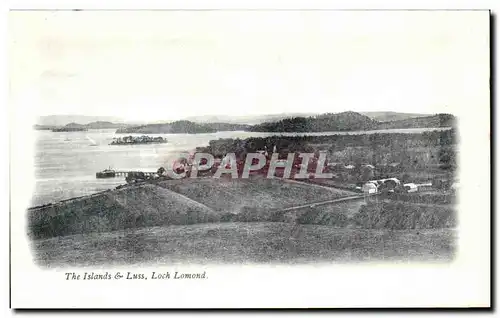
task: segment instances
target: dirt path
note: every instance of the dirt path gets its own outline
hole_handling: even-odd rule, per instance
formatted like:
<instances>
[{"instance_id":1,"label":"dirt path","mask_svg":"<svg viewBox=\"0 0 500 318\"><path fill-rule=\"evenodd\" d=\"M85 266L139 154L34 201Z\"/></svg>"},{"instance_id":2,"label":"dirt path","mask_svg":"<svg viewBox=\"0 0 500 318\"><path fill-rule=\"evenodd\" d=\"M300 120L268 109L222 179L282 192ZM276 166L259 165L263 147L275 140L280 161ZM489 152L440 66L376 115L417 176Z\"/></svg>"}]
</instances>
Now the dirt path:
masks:
<instances>
[{"instance_id":1,"label":"dirt path","mask_svg":"<svg viewBox=\"0 0 500 318\"><path fill-rule=\"evenodd\" d=\"M324 205L333 204L341 202L364 199L364 195L355 195L357 196L352 196L340 198L332 200L323 201L314 203L310 203L297 206L290 207L283 209L280 210L280 212L284 212L289 211L296 210L309 207L314 207Z\"/></svg>"}]
</instances>

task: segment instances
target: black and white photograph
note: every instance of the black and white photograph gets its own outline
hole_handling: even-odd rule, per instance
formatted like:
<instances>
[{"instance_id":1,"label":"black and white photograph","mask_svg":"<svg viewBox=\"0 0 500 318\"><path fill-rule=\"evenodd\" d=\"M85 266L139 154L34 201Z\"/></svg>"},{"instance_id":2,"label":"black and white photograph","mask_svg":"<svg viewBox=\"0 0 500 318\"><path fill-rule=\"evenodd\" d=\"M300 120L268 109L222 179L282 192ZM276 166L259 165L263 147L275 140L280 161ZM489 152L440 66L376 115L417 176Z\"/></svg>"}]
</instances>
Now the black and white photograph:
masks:
<instances>
[{"instance_id":1,"label":"black and white photograph","mask_svg":"<svg viewBox=\"0 0 500 318\"><path fill-rule=\"evenodd\" d=\"M224 284L217 268L231 268L230 277L241 268L302 270L321 282L313 268L335 266L346 268L448 268L461 265L465 250L488 251L489 215L489 136L490 12L481 11L194 10L37 10L22 10L9 12L9 100L11 127L11 219L12 253L13 281L30 290L25 274L50 273L59 294L66 288L125 288L125 281L147 291L149 284L183 284L182 294L198 284ZM468 220L475 214L484 226L477 237L461 226L479 229ZM488 303L462 297L460 306L483 306ZM345 306L361 307L374 304L353 301ZM82 306L73 303L61 300L60 306ZM420 275L409 275L408 286ZM470 210L474 194L479 202ZM119 304L101 302L96 307ZM183 302L156 306L174 307ZM468 244L475 239L479 249Z\"/></svg>"}]
</instances>

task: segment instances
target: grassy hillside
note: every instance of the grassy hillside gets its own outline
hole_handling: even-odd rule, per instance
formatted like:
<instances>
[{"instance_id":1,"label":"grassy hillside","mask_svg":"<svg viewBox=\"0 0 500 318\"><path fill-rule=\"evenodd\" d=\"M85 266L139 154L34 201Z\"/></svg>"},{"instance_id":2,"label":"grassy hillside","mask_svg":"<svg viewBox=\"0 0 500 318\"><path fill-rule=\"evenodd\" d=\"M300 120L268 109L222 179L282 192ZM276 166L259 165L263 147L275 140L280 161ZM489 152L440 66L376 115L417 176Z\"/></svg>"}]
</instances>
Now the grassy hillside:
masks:
<instances>
[{"instance_id":1,"label":"grassy hillside","mask_svg":"<svg viewBox=\"0 0 500 318\"><path fill-rule=\"evenodd\" d=\"M401 229L452 227L456 225L452 205L441 205L406 203L402 202L365 205L363 199L347 202L318 206L314 203L353 196L352 192L310 185L298 182L285 182L275 179L264 179L254 180L244 179L234 180L200 179L196 181L186 179L159 182L158 185L152 184L135 185L31 209L28 212L28 235L35 239L86 233L107 232L132 228L171 225L182 225L199 223L240 221L251 222L269 221L327 225L338 227L378 228ZM293 210L286 209L293 206Z\"/></svg>"},{"instance_id":2,"label":"grassy hillside","mask_svg":"<svg viewBox=\"0 0 500 318\"><path fill-rule=\"evenodd\" d=\"M163 188L148 184L140 186L128 187L117 190L107 191L90 196L33 209L28 210L28 235L35 239L83 233L106 232L130 228L176 224L189 224L218 221L219 217L216 212L200 203L191 200L183 196Z\"/></svg>"},{"instance_id":3,"label":"grassy hillside","mask_svg":"<svg viewBox=\"0 0 500 318\"><path fill-rule=\"evenodd\" d=\"M352 229L339 229L327 226L259 222L261 223L219 223L179 226L157 227L89 235L75 235L32 242L36 262L42 266L103 266L139 264L228 264L256 263L265 264L296 263L341 262L374 261L404 262L413 261L449 261L454 255L456 236L455 230L451 229L396 231Z\"/></svg>"},{"instance_id":4,"label":"grassy hillside","mask_svg":"<svg viewBox=\"0 0 500 318\"><path fill-rule=\"evenodd\" d=\"M249 262L264 263L296 263L325 261L346 262L369 260L450 260L454 251L456 216L452 205L383 201L366 204L363 199L327 205L316 205L311 203L349 196L352 192L274 179L243 180L223 179L173 180L161 181L156 184L133 185L88 196L30 209L28 213L28 234L32 241L35 258L41 266L57 266L106 265L150 262L171 264L176 262L213 263Z\"/></svg>"},{"instance_id":5,"label":"grassy hillside","mask_svg":"<svg viewBox=\"0 0 500 318\"><path fill-rule=\"evenodd\" d=\"M215 211L237 213L251 209L256 210L267 210L277 208L284 208L309 202L315 202L334 199L353 195L353 192L334 189L312 187L308 185L299 183L290 183L275 179L256 178L248 179L235 179L223 178L219 179L207 178L194 181L191 179L173 180L161 182L158 185L174 191L201 203L209 207Z\"/></svg>"}]
</instances>

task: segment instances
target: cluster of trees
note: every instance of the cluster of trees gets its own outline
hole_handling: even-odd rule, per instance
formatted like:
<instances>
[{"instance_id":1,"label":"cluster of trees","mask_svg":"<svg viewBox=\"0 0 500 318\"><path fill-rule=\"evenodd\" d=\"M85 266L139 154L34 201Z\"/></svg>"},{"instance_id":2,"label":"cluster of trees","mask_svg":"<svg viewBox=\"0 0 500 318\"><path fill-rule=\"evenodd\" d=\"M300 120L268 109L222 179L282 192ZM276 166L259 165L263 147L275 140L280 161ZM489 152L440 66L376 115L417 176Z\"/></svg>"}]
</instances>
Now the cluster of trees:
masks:
<instances>
[{"instance_id":1,"label":"cluster of trees","mask_svg":"<svg viewBox=\"0 0 500 318\"><path fill-rule=\"evenodd\" d=\"M448 149L442 153L448 156L442 160L451 161L454 154L453 147L456 143L456 131L453 129L442 131L432 131L412 134L408 133L382 133L368 134L305 136L282 136L252 137L245 139L227 139L211 140L208 147L200 147L196 150L212 153L214 155L224 155L229 152L236 152L240 151L253 152L264 150L272 151L275 146L279 152L314 152L314 144L328 144L330 152L339 151L349 148L363 148L376 150L382 148L390 151L409 150L416 148L425 148Z\"/></svg>"},{"instance_id":2,"label":"cluster of trees","mask_svg":"<svg viewBox=\"0 0 500 318\"><path fill-rule=\"evenodd\" d=\"M200 133L213 133L219 131L235 131L248 129L249 125L224 123L207 123L201 124L186 120L181 120L170 123L150 124L140 126L124 127L117 130L117 133L142 133L147 134L170 133L176 134L179 133L193 134Z\"/></svg>"},{"instance_id":3,"label":"cluster of trees","mask_svg":"<svg viewBox=\"0 0 500 318\"><path fill-rule=\"evenodd\" d=\"M246 154L261 151L271 153L275 146L281 158L286 160L288 153L300 152L315 153L318 149L317 145L327 146L327 158L330 163L340 163L331 169L341 182L355 182L370 179L374 177L389 176L401 177L408 171L430 171L448 171L452 174L456 166L456 132L453 128L449 130L409 134L401 133L353 135L307 136L281 136L253 137L245 139L222 139L210 141L209 146L197 148L197 152L207 152L217 157L222 157L231 152L235 152L238 158L245 158ZM367 163L376 167L375 171L363 168ZM354 165L353 169L345 169L344 165ZM418 179L429 179L428 175ZM414 177L405 179L414 179Z\"/></svg>"},{"instance_id":4,"label":"cluster of trees","mask_svg":"<svg viewBox=\"0 0 500 318\"><path fill-rule=\"evenodd\" d=\"M440 114L415 118L411 118L386 122L379 122L359 113L349 111L335 114L329 113L307 117L293 117L271 122L266 122L249 128L250 131L261 132L315 132L338 131L373 130L382 129L422 128L445 127L455 127L455 116L448 114Z\"/></svg>"},{"instance_id":5,"label":"cluster of trees","mask_svg":"<svg viewBox=\"0 0 500 318\"><path fill-rule=\"evenodd\" d=\"M146 134L169 133L212 133L217 131L210 127L192 122L183 120L185 121L177 121L172 123L156 124L151 124L131 127L121 128L117 130L117 133L141 133Z\"/></svg>"},{"instance_id":6,"label":"cluster of trees","mask_svg":"<svg viewBox=\"0 0 500 318\"><path fill-rule=\"evenodd\" d=\"M338 131L368 130L377 128L377 122L364 115L354 112L344 112L335 114L331 113L307 117L295 117L283 119L275 122L268 122L253 126L248 130L258 132L315 132Z\"/></svg>"}]
</instances>

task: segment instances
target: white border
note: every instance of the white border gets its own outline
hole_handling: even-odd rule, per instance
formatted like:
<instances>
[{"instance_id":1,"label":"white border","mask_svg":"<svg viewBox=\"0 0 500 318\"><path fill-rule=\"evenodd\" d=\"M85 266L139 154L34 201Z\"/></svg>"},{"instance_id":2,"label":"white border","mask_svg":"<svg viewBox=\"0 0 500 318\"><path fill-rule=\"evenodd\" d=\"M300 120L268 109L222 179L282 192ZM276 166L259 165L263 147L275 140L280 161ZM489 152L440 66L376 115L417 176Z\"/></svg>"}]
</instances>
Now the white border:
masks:
<instances>
[{"instance_id":1,"label":"white border","mask_svg":"<svg viewBox=\"0 0 500 318\"><path fill-rule=\"evenodd\" d=\"M484 253L489 251L489 241L486 245L489 234L488 222L471 219L471 247L476 250L476 257L473 261L474 266L464 266L461 271L452 275L449 268L443 267L433 272L430 268L407 269L405 274L396 274L393 269L386 269L384 273L397 278L391 283L375 277L375 284L384 288L372 289L367 281L372 278L361 267L354 269L363 281L363 286L353 286L340 295L343 299L332 299L329 294L318 295L314 303L305 304L300 297L292 297L286 300L278 301L274 298L277 292L275 285L267 286L268 282L303 292L303 286L308 285L309 278L303 276L304 272L296 272L298 279L292 282L281 275L272 276L267 269L258 268L260 277L268 278L266 282L261 282L265 288L254 291L252 295L256 306L318 306L353 305L348 301L367 295L366 306L385 306L388 298L381 290L393 291L401 305L412 305L416 299L421 304L436 304L433 295L443 295L442 305L472 305L482 303L485 295L476 293L477 299L468 298L467 290L477 287L483 291L489 281L489 273L486 273L489 257ZM474 155L475 166L484 167L473 172L473 176L482 182L482 189L473 196L474 201L468 208L470 213L489 212L489 143L486 130L489 126L489 111L477 108L466 110L465 120L460 123L460 132L474 132L464 140L467 156ZM165 8L165 5L157 1L143 1L139 6L130 1L108 1L105 5L99 1L79 1L83 4L69 4L65 1L52 1L47 4L42 5L36 1L16 1L14 6L10 3L11 8L113 8ZM259 2L252 2L251 7L270 8L283 7L290 8L374 8L366 1L353 1L339 6L317 2L307 3L293 1L283 4L271 5L267 0L264 5ZM236 295L242 286L248 287L242 282L240 269L234 271L223 269L224 280L220 280L218 286L219 290L234 287L238 288L230 299L236 304L250 306L241 302L242 295ZM50 281L45 280L44 285L37 284L33 281L22 289L22 300L40 303L36 298L43 294L43 290L50 286ZM164 305L164 300L182 294L193 294L193 288L184 286L180 289L167 291L155 299L141 299L142 305L153 306L159 299ZM93 300L93 307L98 306L97 302L105 300L116 289L96 284L85 289L92 297L101 296ZM450 3L439 1L417 1L412 8L450 8ZM183 2L175 1L170 3L169 8L197 8L206 6L200 1ZM339 285L349 286L352 282L341 280L335 285L328 286L325 291L338 291ZM476 1L473 6L478 9L492 7L493 1ZM423 285L420 277L414 277L415 270L424 271L430 279ZM412 286L413 291L406 292L399 289L398 279L404 280L404 286ZM377 6L379 8L402 8L399 1L392 1L393 4ZM454 8L471 8L472 4L462 1L455 4ZM207 302L210 306L223 306L220 299ZM210 293L211 288L205 287L199 295L195 290L195 295L202 296ZM190 299L184 299L178 305L192 306ZM325 278L312 274L320 285L325 282ZM227 8L227 1L220 2L214 7ZM248 9L249 3L235 7ZM453 299L445 297L453 293ZM68 291L64 291L60 296L67 295ZM129 288L139 287L130 284ZM108 299L113 303L119 304L112 299ZM8 145L8 140L2 144ZM471 195L461 195L465 198ZM428 282L435 282L431 286ZM465 285L470 287L464 290ZM441 284L435 285L439 280ZM6 123L1 127L7 127ZM291 273L296 269L290 269ZM54 299L59 297L52 295ZM231 7L235 6L232 2Z\"/></svg>"}]
</instances>

